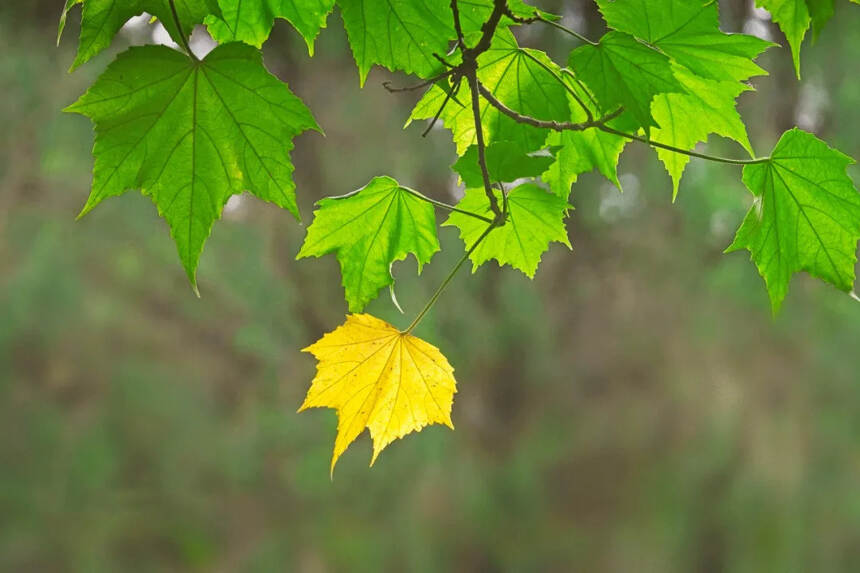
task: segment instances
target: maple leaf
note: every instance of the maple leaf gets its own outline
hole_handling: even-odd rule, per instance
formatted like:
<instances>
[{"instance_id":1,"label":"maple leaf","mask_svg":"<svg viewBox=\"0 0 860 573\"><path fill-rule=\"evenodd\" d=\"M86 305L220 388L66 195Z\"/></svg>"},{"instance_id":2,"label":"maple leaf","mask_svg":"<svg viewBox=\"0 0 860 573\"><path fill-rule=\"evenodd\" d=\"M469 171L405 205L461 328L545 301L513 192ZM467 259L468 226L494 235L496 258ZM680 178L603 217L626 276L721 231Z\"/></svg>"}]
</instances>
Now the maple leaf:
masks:
<instances>
[{"instance_id":1,"label":"maple leaf","mask_svg":"<svg viewBox=\"0 0 860 573\"><path fill-rule=\"evenodd\" d=\"M807 7L809 11L813 30L813 41L816 41L821 31L834 14L834 0L806 0ZM860 3L860 0L852 0L852 1Z\"/></svg>"},{"instance_id":2,"label":"maple leaf","mask_svg":"<svg viewBox=\"0 0 860 573\"><path fill-rule=\"evenodd\" d=\"M448 52L449 43L457 38L449 0L336 0L341 12L355 61L359 70L360 82L363 87L372 65L380 65L392 71L398 70L427 78L438 73L443 67L433 54L441 56ZM467 37L481 30L494 8L494 0L464 0L459 3L461 27ZM554 17L525 4L519 0L514 0L508 3L512 13L523 18L532 16L537 12L550 20ZM499 31L515 23L505 15L499 25Z\"/></svg>"},{"instance_id":3,"label":"maple leaf","mask_svg":"<svg viewBox=\"0 0 860 573\"><path fill-rule=\"evenodd\" d=\"M617 167L621 154L630 139L593 128L580 131L568 131L550 134L547 143L555 152L555 162L550 165L541 178L555 194L565 200L570 197L572 184L577 180L579 175L596 169L608 180L620 190L621 186L617 173ZM568 94L571 121L580 123L589 119L583 106L587 106L593 117L598 117L599 111L591 95L577 82L568 73L564 77L568 87L579 96L575 99L571 93ZM607 125L625 132L636 132L638 122L628 113L624 113L619 117L612 120Z\"/></svg>"},{"instance_id":4,"label":"maple leaf","mask_svg":"<svg viewBox=\"0 0 860 573\"><path fill-rule=\"evenodd\" d=\"M513 34L508 30L500 30L494 39L489 50L479 57L478 79L502 103L514 111L542 120L566 121L571 113L568 107L565 86L560 81L561 69L543 52L519 47ZM517 122L482 99L480 103L480 115L486 144L506 140L516 144L524 151L534 151L543 147L550 131ZM444 125L451 130L459 155L463 155L469 147L476 144L474 117L471 105L450 101L439 116ZM418 103L411 114L409 121L433 118L447 97L445 90L434 85ZM470 88L463 82L457 97L460 102L470 102Z\"/></svg>"},{"instance_id":5,"label":"maple leaf","mask_svg":"<svg viewBox=\"0 0 860 573\"><path fill-rule=\"evenodd\" d=\"M222 16L209 15L206 19L207 28L214 39L220 43L239 41L259 47L268 39L276 19L281 18L290 22L306 41L310 55L313 55L315 39L326 25L326 21L334 6L335 0L218 0Z\"/></svg>"},{"instance_id":6,"label":"maple leaf","mask_svg":"<svg viewBox=\"0 0 860 573\"><path fill-rule=\"evenodd\" d=\"M755 197L755 201L727 252L747 248L767 286L774 312L778 311L785 296L793 273L803 271L820 278L847 292L853 288L857 244L860 234L860 195L846 173L846 168L853 160L812 135L796 128L783 134L767 162L744 166L743 181Z\"/></svg>"},{"instance_id":7,"label":"maple leaf","mask_svg":"<svg viewBox=\"0 0 860 573\"><path fill-rule=\"evenodd\" d=\"M350 310L354 312L361 310L376 297L380 289L394 283L390 268L393 262L405 259L410 253L415 255L419 271L440 249L436 232L436 220L433 206L416 191L399 185L397 181L389 177L376 177L364 188L345 196L319 200L313 224L309 227L305 241L297 258L316 257L335 252L341 267L343 283Z\"/></svg>"},{"instance_id":8,"label":"maple leaf","mask_svg":"<svg viewBox=\"0 0 860 573\"><path fill-rule=\"evenodd\" d=\"M337 0L360 76L360 82L363 87L371 67L377 63L393 71L398 70L424 77L429 77L438 71L441 65L431 54L445 54L453 32L453 27L448 0Z\"/></svg>"},{"instance_id":9,"label":"maple leaf","mask_svg":"<svg viewBox=\"0 0 860 573\"><path fill-rule=\"evenodd\" d=\"M533 278L544 252L548 249L551 242L559 242L571 248L564 222L570 206L565 200L535 185L527 183L514 188L507 194L508 218L505 225L494 229L487 238L476 247L470 256L474 273L479 266L494 258L501 266L508 264ZM453 212L442 226L456 226L460 231L461 238L468 247L472 245L486 232L487 224L479 219ZM483 189L467 189L463 198L458 204L459 209L492 217L488 199ZM500 191L494 190L502 204Z\"/></svg>"},{"instance_id":10,"label":"maple leaf","mask_svg":"<svg viewBox=\"0 0 860 573\"><path fill-rule=\"evenodd\" d=\"M625 138L604 132L596 128L590 128L583 131L567 131L551 135L548 144L559 148L555 156L555 160L542 175L542 179L556 195L566 200L570 197L572 185L581 174L597 169L603 176L618 188L622 189L617 173L619 158L629 140Z\"/></svg>"},{"instance_id":11,"label":"maple leaf","mask_svg":"<svg viewBox=\"0 0 860 573\"><path fill-rule=\"evenodd\" d=\"M692 150L698 142L706 140L709 134L715 133L738 141L749 154L753 154L743 122L735 109L735 100L740 93L750 89L743 81L766 72L752 60L772 44L752 36L740 34L725 34L719 30L718 4L712 0L663 0L659 2L640 2L636 0L597 0L608 25L617 30L633 35L658 48L672 59L672 72L684 91L655 94L651 107L652 116L658 125L651 133L652 140L685 150ZM690 156L658 148L657 153L673 180L673 197L677 195L680 180Z\"/></svg>"},{"instance_id":12,"label":"maple leaf","mask_svg":"<svg viewBox=\"0 0 860 573\"><path fill-rule=\"evenodd\" d=\"M767 9L771 16L772 20L778 24L789 43L798 80L800 76L800 52L802 43L811 24L813 35L813 41L815 41L823 28L832 17L834 13L834 0L756 0L756 6ZM853 3L860 4L860 0L849 0Z\"/></svg>"},{"instance_id":13,"label":"maple leaf","mask_svg":"<svg viewBox=\"0 0 860 573\"><path fill-rule=\"evenodd\" d=\"M766 73L752 60L773 44L753 36L741 34L725 34L719 30L718 3L713 0L666 0L647 2L636 0L596 0L609 27L633 35L657 47L677 62L704 78L719 81L743 80Z\"/></svg>"},{"instance_id":14,"label":"maple leaf","mask_svg":"<svg viewBox=\"0 0 860 573\"><path fill-rule=\"evenodd\" d=\"M808 4L811 0L756 0L756 6L767 10L771 15L772 20L777 23L788 41L797 77L800 78L800 51L803 40L812 21ZM823 16L823 11L816 9L816 15L820 23Z\"/></svg>"},{"instance_id":15,"label":"maple leaf","mask_svg":"<svg viewBox=\"0 0 860 573\"><path fill-rule=\"evenodd\" d=\"M548 155L530 155L525 152L516 144L506 141L500 141L494 143L486 148L485 153L486 166L492 182L512 182L518 179L536 177L541 175L554 161L553 157ZM464 184L468 187L479 187L483 185L483 177L478 160L477 146L471 146L461 158L454 164L453 168L460 176Z\"/></svg>"},{"instance_id":16,"label":"maple leaf","mask_svg":"<svg viewBox=\"0 0 860 573\"><path fill-rule=\"evenodd\" d=\"M177 26L169 0L67 0L60 22L59 35L64 31L68 11L77 4L83 4L80 36L78 52L72 67L73 70L86 62L109 46L114 36L130 18L146 12L158 18L175 41L180 42L184 34L189 34L195 25L201 23L207 15L221 13L216 0L175 0L176 14L182 27L181 31Z\"/></svg>"},{"instance_id":17,"label":"maple leaf","mask_svg":"<svg viewBox=\"0 0 860 573\"><path fill-rule=\"evenodd\" d=\"M288 88L264 68L259 50L237 43L216 47L203 61L195 61L165 46L134 47L119 56L89 90L68 111L85 115L94 121L96 134L93 187L82 216L106 198L137 188L150 197L168 223L189 279L196 290L196 270L203 245L230 195L244 191L291 211L298 218L289 152L292 138L307 129L319 129L309 110Z\"/></svg>"},{"instance_id":18,"label":"maple leaf","mask_svg":"<svg viewBox=\"0 0 860 573\"><path fill-rule=\"evenodd\" d=\"M736 81L716 81L697 76L684 67L674 65L674 75L684 87L687 93L658 94L653 101L651 111L660 126L652 129L651 140L685 150L692 150L698 142L706 141L710 133L721 135L737 141L752 158L753 152L745 126L735 107L735 100L739 94L752 88ZM661 148L656 148L658 156L665 166L673 181L673 198L677 196L680 181L685 168L690 160L690 156Z\"/></svg>"},{"instance_id":19,"label":"maple leaf","mask_svg":"<svg viewBox=\"0 0 860 573\"><path fill-rule=\"evenodd\" d=\"M436 347L379 319L367 314L348 315L345 323L303 351L314 355L318 361L317 372L299 412L316 407L335 408L338 416L338 428L331 465L332 474L339 458L351 443L368 427L373 441L372 466L383 449L395 440L431 424L443 424L453 429L451 411L456 385L451 365Z\"/></svg>"},{"instance_id":20,"label":"maple leaf","mask_svg":"<svg viewBox=\"0 0 860 573\"><path fill-rule=\"evenodd\" d=\"M603 110L609 112L621 105L630 112L647 132L651 126L659 126L652 116L650 109L651 102L656 94L670 92L684 92L683 88L675 78L672 72L669 58L656 50L641 43L628 34L612 31L603 36L597 45L587 44L579 47L570 54L569 63L576 74L588 87L600 103Z\"/></svg>"}]
</instances>

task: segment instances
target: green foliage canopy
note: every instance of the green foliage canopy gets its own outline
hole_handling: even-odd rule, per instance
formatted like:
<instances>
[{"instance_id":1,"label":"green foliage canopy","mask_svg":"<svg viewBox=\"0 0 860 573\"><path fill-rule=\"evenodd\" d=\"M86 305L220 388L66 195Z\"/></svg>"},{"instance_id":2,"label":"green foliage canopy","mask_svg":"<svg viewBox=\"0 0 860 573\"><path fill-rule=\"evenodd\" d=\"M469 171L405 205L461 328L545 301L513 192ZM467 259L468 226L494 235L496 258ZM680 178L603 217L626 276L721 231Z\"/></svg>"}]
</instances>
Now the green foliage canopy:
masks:
<instances>
[{"instance_id":1,"label":"green foliage canopy","mask_svg":"<svg viewBox=\"0 0 860 573\"><path fill-rule=\"evenodd\" d=\"M365 339L356 324L345 338L366 371L361 380L350 378L346 394L372 385L400 400L400 387L422 388L421 379L445 360L434 355L425 368L403 361L401 344L426 344L410 336L460 267L470 259L474 271L491 259L535 277L542 255L554 241L570 247L566 226L571 190L579 175L595 169L620 188L616 166L629 141L652 146L673 180L673 195L677 195L686 165L693 157L743 168L743 181L753 194L753 205L728 250L747 249L766 284L774 312L780 308L794 273L805 271L848 293L854 286L857 243L860 238L860 195L845 171L852 159L796 127L783 135L770 155L757 157L735 104L750 78L766 73L754 60L773 44L748 35L721 32L716 0L596 0L610 31L592 40L560 24L554 16L516 0L67 0L60 22L61 36L70 9L82 4L81 34L74 69L106 48L127 19L145 12L162 23L181 49L150 45L124 51L69 111L88 116L96 126L94 184L82 215L107 198L136 188L151 198L169 226L192 286L203 247L229 196L246 191L299 216L289 155L295 135L319 128L308 107L264 67L260 51L278 18L291 22L313 54L314 42L335 9L340 11L362 86L374 65L417 76L421 84L389 91L426 90L407 121L430 120L428 129L441 122L450 131L460 158L453 167L468 188L457 206L432 199L387 177L377 177L357 193L321 200L298 258L336 253L350 311L358 312L393 282L391 265L413 253L420 269L439 249L435 209L451 212L444 226L457 226L467 251L406 330L377 324L400 358L378 361L374 339ZM799 78L801 44L810 26L817 37L832 14L834 0L758 0L785 33ZM563 64L536 48L521 46L514 28L531 25L551 25L571 38L571 49ZM412 412L395 423L390 413L383 431L389 440L447 416L438 406L436 413ZM714 133L738 142L742 158L717 157L694 149ZM219 46L202 60L193 54L188 39L193 26L204 24ZM453 394L453 378L449 366L439 380ZM374 432L374 412L359 412ZM332 395L319 404L346 408ZM424 380L425 402L435 389Z\"/></svg>"}]
</instances>

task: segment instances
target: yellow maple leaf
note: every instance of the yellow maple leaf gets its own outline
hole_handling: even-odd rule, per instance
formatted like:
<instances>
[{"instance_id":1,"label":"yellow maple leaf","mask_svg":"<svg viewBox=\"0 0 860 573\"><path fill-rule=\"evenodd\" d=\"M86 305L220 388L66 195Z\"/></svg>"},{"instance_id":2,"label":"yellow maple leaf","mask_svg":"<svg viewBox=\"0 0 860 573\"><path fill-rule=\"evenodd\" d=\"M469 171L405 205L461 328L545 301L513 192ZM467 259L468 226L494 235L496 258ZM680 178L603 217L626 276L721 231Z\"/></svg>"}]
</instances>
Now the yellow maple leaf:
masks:
<instances>
[{"instance_id":1,"label":"yellow maple leaf","mask_svg":"<svg viewBox=\"0 0 860 573\"><path fill-rule=\"evenodd\" d=\"M365 428L369 428L373 442L372 466L381 451L394 440L432 423L441 423L453 429L450 414L456 387L452 366L436 347L410 334L401 332L386 322L366 314L348 315L346 322L303 351L311 353L318 359L317 372L299 412L316 407L335 408L339 419L331 467L332 474L339 457Z\"/></svg>"}]
</instances>

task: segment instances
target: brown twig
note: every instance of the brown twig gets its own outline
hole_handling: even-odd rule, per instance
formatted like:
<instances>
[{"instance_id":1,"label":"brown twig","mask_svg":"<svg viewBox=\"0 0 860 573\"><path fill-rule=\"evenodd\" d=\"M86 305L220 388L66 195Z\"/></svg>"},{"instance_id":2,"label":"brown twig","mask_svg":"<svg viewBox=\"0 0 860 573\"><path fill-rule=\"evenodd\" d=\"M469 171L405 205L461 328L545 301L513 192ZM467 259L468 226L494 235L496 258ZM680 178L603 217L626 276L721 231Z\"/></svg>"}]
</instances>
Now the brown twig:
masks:
<instances>
[{"instance_id":1,"label":"brown twig","mask_svg":"<svg viewBox=\"0 0 860 573\"><path fill-rule=\"evenodd\" d=\"M542 120L518 113L507 106L499 100L484 86L479 82L478 87L481 96L485 98L491 105L507 116L522 124L530 125L534 127L553 130L554 131L581 131L603 125L617 117L623 112L623 108L620 108L602 118L594 119L579 123L571 122L560 122L553 120Z\"/></svg>"}]
</instances>

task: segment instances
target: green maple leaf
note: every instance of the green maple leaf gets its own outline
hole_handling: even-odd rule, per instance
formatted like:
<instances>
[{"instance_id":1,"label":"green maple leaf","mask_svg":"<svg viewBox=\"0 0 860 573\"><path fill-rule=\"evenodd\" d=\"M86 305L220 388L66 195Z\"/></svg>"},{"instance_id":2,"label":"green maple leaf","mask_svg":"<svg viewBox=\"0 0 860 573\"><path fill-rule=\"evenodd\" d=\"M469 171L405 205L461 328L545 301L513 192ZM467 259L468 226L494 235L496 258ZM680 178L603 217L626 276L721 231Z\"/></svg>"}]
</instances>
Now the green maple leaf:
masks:
<instances>
[{"instance_id":1,"label":"green maple leaf","mask_svg":"<svg viewBox=\"0 0 860 573\"><path fill-rule=\"evenodd\" d=\"M367 75L373 65L381 65L393 71L398 70L424 77L430 77L440 70L441 64L432 54L445 55L453 32L449 0L337 0L359 72L361 85L365 83Z\"/></svg>"},{"instance_id":2,"label":"green maple leaf","mask_svg":"<svg viewBox=\"0 0 860 573\"><path fill-rule=\"evenodd\" d=\"M778 24L789 43L798 80L800 77L800 53L801 45L811 22L811 18L807 4L805 0L756 0L756 7L764 8L770 12L773 21Z\"/></svg>"},{"instance_id":3,"label":"green maple leaf","mask_svg":"<svg viewBox=\"0 0 860 573\"><path fill-rule=\"evenodd\" d=\"M533 278L544 252L548 250L550 242L559 242L571 248L564 222L570 207L566 201L534 184L523 184L508 192L508 218L506 224L493 230L490 234L470 255L474 273L479 266L494 258L501 266L508 264ZM487 229L487 222L454 211L442 226L455 226L459 229L461 239L470 248ZM489 201L483 189L473 188L466 190L463 198L457 205L460 209L492 218ZM502 204L501 192L494 190Z\"/></svg>"},{"instance_id":4,"label":"green maple leaf","mask_svg":"<svg viewBox=\"0 0 860 573\"><path fill-rule=\"evenodd\" d=\"M326 25L327 18L334 6L335 0L218 0L222 13L221 17L211 15L205 19L211 35L220 43L240 41L259 47L268 39L276 19L281 18L289 21L305 40L310 54L313 55L315 39Z\"/></svg>"},{"instance_id":5,"label":"green maple leaf","mask_svg":"<svg viewBox=\"0 0 860 573\"><path fill-rule=\"evenodd\" d=\"M860 195L845 171L853 160L810 134L795 128L785 133L778 142L768 162L744 166L743 181L755 197L755 201L727 252L747 248L767 285L774 312L778 310L787 293L791 275L796 272L805 271L832 284L845 292L853 288L857 244L860 234Z\"/></svg>"},{"instance_id":6,"label":"green maple leaf","mask_svg":"<svg viewBox=\"0 0 860 573\"><path fill-rule=\"evenodd\" d=\"M821 31L834 14L834 0L806 0L807 7L811 18L813 33L813 41L816 41Z\"/></svg>"},{"instance_id":7,"label":"green maple leaf","mask_svg":"<svg viewBox=\"0 0 860 573\"><path fill-rule=\"evenodd\" d=\"M571 188L581 174L597 169L604 177L621 190L621 186L617 173L619 158L630 139L593 128L580 131L567 131L551 134L547 141L548 145L555 150L555 161L542 176L542 180L547 183L552 191L566 201L571 193ZM566 73L564 77L571 90L578 94L578 99L569 94L570 120L577 123L585 122L588 116L582 106L586 104L593 117L597 117L599 112L590 95ZM610 127L626 132L635 132L637 128L636 120L631 117L629 113L625 113L609 122Z\"/></svg>"},{"instance_id":8,"label":"green maple leaf","mask_svg":"<svg viewBox=\"0 0 860 573\"><path fill-rule=\"evenodd\" d=\"M599 8L610 27L637 37L657 47L666 54L695 73L705 78L719 81L742 80L766 73L752 60L773 44L749 35L722 33L719 28L718 4L713 0L664 0L652 1L628 0L598 0Z\"/></svg>"},{"instance_id":9,"label":"green maple leaf","mask_svg":"<svg viewBox=\"0 0 860 573\"><path fill-rule=\"evenodd\" d=\"M119 56L83 97L67 109L93 119L96 134L93 188L82 215L107 198L137 187L154 201L161 215L167 220L189 279L196 288L196 269L203 245L230 195L246 191L291 211L298 217L289 153L292 138L305 130L318 128L309 110L286 86L265 70L258 49L236 43L217 47L202 61L195 61L165 46L134 47Z\"/></svg>"},{"instance_id":10,"label":"green maple leaf","mask_svg":"<svg viewBox=\"0 0 860 573\"><path fill-rule=\"evenodd\" d=\"M639 42L630 35L619 32L608 32L597 45L586 44L573 51L569 59L570 66L593 93L604 111L611 111L621 105L631 113L647 132L651 126L659 126L652 116L650 109L652 99L659 93L683 92L683 88L675 78L672 72L669 58L657 51Z\"/></svg>"},{"instance_id":11,"label":"green maple leaf","mask_svg":"<svg viewBox=\"0 0 860 573\"><path fill-rule=\"evenodd\" d=\"M64 31L68 11L77 4L83 4L80 36L77 54L72 66L72 71L86 62L109 46L113 38L122 26L132 17L140 14L146 10L143 6L145 2L141 0L130 0L126 2L115 0L68 0L62 15L60 25L60 35Z\"/></svg>"},{"instance_id":12,"label":"green maple leaf","mask_svg":"<svg viewBox=\"0 0 860 573\"><path fill-rule=\"evenodd\" d=\"M313 223L308 229L306 238L297 258L318 257L334 252L341 266L343 286L350 311L359 312L376 297L380 289L393 284L394 280L391 274L391 263L405 259L411 252L417 260L419 271L440 249L436 232L436 220L433 206L415 191L401 186L391 177L377 177L363 188L346 196L324 199L318 202Z\"/></svg>"},{"instance_id":13,"label":"green maple leaf","mask_svg":"<svg viewBox=\"0 0 860 573\"><path fill-rule=\"evenodd\" d=\"M681 92L656 94L651 105L651 114L659 126L651 131L652 140L686 150L691 150L712 133L735 139L752 155L752 151L744 124L735 109L735 101L738 95L749 88L743 81L753 76L767 73L752 60L772 44L757 38L740 34L724 34L719 29L718 5L712 0L663 0L652 2L640 2L636 0L598 0L599 7L609 26L637 37L657 47L673 59L672 72L683 88ZM689 156L658 148L657 153L673 180L673 196L677 195L680 179L689 160Z\"/></svg>"},{"instance_id":14,"label":"green maple leaf","mask_svg":"<svg viewBox=\"0 0 860 573\"><path fill-rule=\"evenodd\" d=\"M479 57L478 79L495 97L509 108L519 113L543 120L567 121L569 117L566 88L560 83L561 69L543 52L519 47L512 33L508 29L497 32L490 49ZM525 151L534 151L544 146L550 131L519 123L505 115L482 98L480 105L480 116L486 142L510 141ZM439 119L452 131L459 155L463 155L469 147L476 144L475 129L470 90L464 81L455 101L449 101ZM434 85L417 104L409 121L433 118L446 98L446 90Z\"/></svg>"},{"instance_id":15,"label":"green maple leaf","mask_svg":"<svg viewBox=\"0 0 860 573\"><path fill-rule=\"evenodd\" d=\"M351 47L359 71L361 86L365 83L368 74L373 65L380 65L392 71L397 70L427 78L437 74L444 68L434 55L445 56L451 42L456 39L453 17L449 0L335 0L340 8ZM465 0L458 2L462 31L470 39L475 37L493 10L494 0ZM509 3L512 13L521 17L531 17L537 10L519 0L515 0ZM515 23L504 16L498 27L499 31ZM545 17L554 18L538 10Z\"/></svg>"},{"instance_id":16,"label":"green maple leaf","mask_svg":"<svg viewBox=\"0 0 860 573\"><path fill-rule=\"evenodd\" d=\"M661 94L655 97L651 110L660 127L652 129L651 140L686 150L692 150L698 142L705 142L711 132L738 141L752 157L753 152L745 126L735 108L735 100L739 94L751 88L735 81L716 81L703 78L692 73L685 68L675 65L675 76L686 89L686 93ZM690 157L673 151L657 148L657 153L673 180L673 197L677 196L680 180Z\"/></svg>"},{"instance_id":17,"label":"green maple leaf","mask_svg":"<svg viewBox=\"0 0 860 573\"><path fill-rule=\"evenodd\" d=\"M476 144L476 135L471 104L471 92L465 81L462 81L456 94L456 99L449 99L448 92L453 88L446 86L446 90L435 84L426 92L413 109L404 127L408 127L413 121L428 120L435 117L438 111L442 109L439 119L451 132L458 156L462 156L472 146ZM508 132L516 131L520 125L509 118L503 117L485 101L481 99L481 118L486 142L491 143L499 139L488 129L491 122L496 126L505 125ZM533 143L541 139L545 140L548 133L528 126L522 126L521 136L514 138L521 143L523 139L528 141L523 147L535 149L541 145Z\"/></svg>"},{"instance_id":18,"label":"green maple leaf","mask_svg":"<svg viewBox=\"0 0 860 573\"><path fill-rule=\"evenodd\" d=\"M617 173L617 166L620 156L629 140L594 128L581 131L567 131L551 135L548 142L550 146L557 146L556 160L542 175L542 180L548 184L553 192L566 201L571 193L571 187L581 174L597 169L603 176L621 190L621 186Z\"/></svg>"},{"instance_id":19,"label":"green maple leaf","mask_svg":"<svg viewBox=\"0 0 860 573\"><path fill-rule=\"evenodd\" d=\"M486 163L491 182L495 183L504 182L511 182L523 178L537 177L547 170L554 160L550 155L530 155L525 152L517 145L511 142L501 141L488 146L485 152ZM460 176L464 184L468 187L479 187L483 185L483 176L478 161L477 146L471 146L461 158L454 164L453 168Z\"/></svg>"},{"instance_id":20,"label":"green maple leaf","mask_svg":"<svg viewBox=\"0 0 860 573\"><path fill-rule=\"evenodd\" d=\"M195 25L201 23L207 15L221 13L216 0L175 0L176 11L182 28L181 33L177 26L168 0L67 0L60 22L59 35L64 31L68 11L77 4L83 4L80 38L78 52L72 67L74 69L85 63L109 46L114 36L130 18L146 12L153 15L159 19L175 41L180 42L183 34L189 34Z\"/></svg>"}]
</instances>

